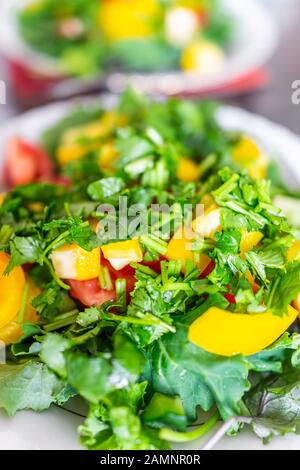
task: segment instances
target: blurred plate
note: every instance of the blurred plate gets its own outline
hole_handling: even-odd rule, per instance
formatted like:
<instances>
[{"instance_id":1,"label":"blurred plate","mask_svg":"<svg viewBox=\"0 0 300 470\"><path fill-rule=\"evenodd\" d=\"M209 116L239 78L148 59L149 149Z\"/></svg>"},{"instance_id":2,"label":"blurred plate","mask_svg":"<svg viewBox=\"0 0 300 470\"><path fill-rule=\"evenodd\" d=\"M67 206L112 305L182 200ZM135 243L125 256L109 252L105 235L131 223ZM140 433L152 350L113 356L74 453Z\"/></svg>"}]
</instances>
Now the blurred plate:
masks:
<instances>
[{"instance_id":1,"label":"blurred plate","mask_svg":"<svg viewBox=\"0 0 300 470\"><path fill-rule=\"evenodd\" d=\"M66 84L58 84L52 91L52 98L65 96L82 91L81 87L87 88L104 83L110 91L118 92L124 89L129 83L139 90L149 93L161 93L169 95L175 94L209 92L214 89L226 86L245 76L261 67L272 55L277 45L279 36L278 27L269 9L263 6L260 0L221 0L225 9L233 19L235 27L234 35L223 70L217 74L204 78L200 76L186 74L178 71L162 73L141 74L114 73L88 82L69 78ZM28 67L37 74L50 78L63 76L63 72L56 61L48 58L31 50L20 38L17 30L15 18L16 10L31 0L1 0L0 11L0 49L7 58Z\"/></svg>"},{"instance_id":2,"label":"blurred plate","mask_svg":"<svg viewBox=\"0 0 300 470\"><path fill-rule=\"evenodd\" d=\"M30 411L19 412L15 417L9 418L0 410L0 449L80 449L76 430L84 418L79 414L80 407L68 404L69 410L61 409L55 406L43 413L34 413ZM300 145L300 138L286 129L261 117L237 108L222 106L218 112L218 121L224 128L234 130L242 130L260 141L268 153L278 161L282 169L288 184L300 188L300 169L299 165ZM65 103L53 104L24 114L12 120L0 128L0 176L5 152L5 144L8 138L14 135L18 135L34 142L39 139L39 135L46 129L69 112L78 104L90 106L98 103L94 96L90 99L70 101ZM245 428L236 438L225 436L215 445L214 449L228 449L239 450L244 449L267 450L275 449L296 450L300 449L300 436L290 435L280 438L273 439L271 443L266 446L251 432ZM186 444L173 446L177 449L200 449L208 437ZM109 107L117 101L112 95L99 98L99 102L105 107Z\"/></svg>"}]
</instances>

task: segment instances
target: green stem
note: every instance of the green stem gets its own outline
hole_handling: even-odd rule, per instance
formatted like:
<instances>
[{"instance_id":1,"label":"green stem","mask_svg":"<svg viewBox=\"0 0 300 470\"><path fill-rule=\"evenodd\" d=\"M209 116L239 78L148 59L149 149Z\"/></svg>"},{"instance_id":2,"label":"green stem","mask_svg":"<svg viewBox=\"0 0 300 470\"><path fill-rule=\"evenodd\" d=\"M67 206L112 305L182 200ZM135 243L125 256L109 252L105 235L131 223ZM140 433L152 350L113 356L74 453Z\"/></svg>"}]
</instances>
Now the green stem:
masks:
<instances>
[{"instance_id":1,"label":"green stem","mask_svg":"<svg viewBox=\"0 0 300 470\"><path fill-rule=\"evenodd\" d=\"M70 314L73 312L69 312L69 315L64 317L65 318L60 318L53 322L43 326L43 329L48 332L54 331L72 324L75 322L78 314L78 309L73 311L77 313Z\"/></svg>"},{"instance_id":2,"label":"green stem","mask_svg":"<svg viewBox=\"0 0 300 470\"><path fill-rule=\"evenodd\" d=\"M152 250L164 256L167 252L167 243L164 241L157 238L159 237L155 237L151 235L147 236L148 235L145 235L140 238L140 240L144 246L145 245L147 248Z\"/></svg>"},{"instance_id":3,"label":"green stem","mask_svg":"<svg viewBox=\"0 0 300 470\"><path fill-rule=\"evenodd\" d=\"M192 431L186 432L176 432L171 429L167 428L162 428L159 433L159 436L161 439L173 442L181 443L188 442L200 438L213 428L217 422L219 418L219 413L217 412L211 416L211 417L208 421Z\"/></svg>"},{"instance_id":4,"label":"green stem","mask_svg":"<svg viewBox=\"0 0 300 470\"><path fill-rule=\"evenodd\" d=\"M169 283L162 286L161 290L162 292L171 291L183 291L188 292L192 291L192 289L188 283L180 282L174 283Z\"/></svg>"},{"instance_id":5,"label":"green stem","mask_svg":"<svg viewBox=\"0 0 300 470\"><path fill-rule=\"evenodd\" d=\"M111 320L118 322L124 322L132 324L138 324L146 326L153 326L158 324L162 324L168 331L175 333L177 331L176 330L173 326L169 324L149 313L146 314L152 318L148 320L146 319L127 316L118 315L110 314L109 316Z\"/></svg>"},{"instance_id":6,"label":"green stem","mask_svg":"<svg viewBox=\"0 0 300 470\"><path fill-rule=\"evenodd\" d=\"M216 164L217 160L217 156L214 154L209 154L201 163L199 166L200 177L203 177L205 173L206 173Z\"/></svg>"},{"instance_id":7,"label":"green stem","mask_svg":"<svg viewBox=\"0 0 300 470\"><path fill-rule=\"evenodd\" d=\"M88 339L93 336L97 336L101 330L102 326L99 324L91 330L90 330L86 333L80 336L74 337L71 338L73 343L77 345L79 345L85 343L87 339Z\"/></svg>"},{"instance_id":8,"label":"green stem","mask_svg":"<svg viewBox=\"0 0 300 470\"><path fill-rule=\"evenodd\" d=\"M26 283L22 293L21 304L18 316L18 321L21 325L23 323L25 312L27 304L29 287L29 283Z\"/></svg>"},{"instance_id":9,"label":"green stem","mask_svg":"<svg viewBox=\"0 0 300 470\"><path fill-rule=\"evenodd\" d=\"M70 290L70 286L64 283L56 274L50 261L46 258L44 260L45 265L46 264L50 271L53 278L58 285L65 290Z\"/></svg>"},{"instance_id":10,"label":"green stem","mask_svg":"<svg viewBox=\"0 0 300 470\"><path fill-rule=\"evenodd\" d=\"M216 190L212 192L212 195L216 198L223 198L228 194L232 192L236 187L237 186L237 182L239 179L239 175L237 174L233 174L226 183L225 183Z\"/></svg>"},{"instance_id":11,"label":"green stem","mask_svg":"<svg viewBox=\"0 0 300 470\"><path fill-rule=\"evenodd\" d=\"M130 266L136 270L148 275L152 276L153 277L157 277L158 275L158 273L147 266L141 265L143 264L135 263L131 263Z\"/></svg>"}]
</instances>

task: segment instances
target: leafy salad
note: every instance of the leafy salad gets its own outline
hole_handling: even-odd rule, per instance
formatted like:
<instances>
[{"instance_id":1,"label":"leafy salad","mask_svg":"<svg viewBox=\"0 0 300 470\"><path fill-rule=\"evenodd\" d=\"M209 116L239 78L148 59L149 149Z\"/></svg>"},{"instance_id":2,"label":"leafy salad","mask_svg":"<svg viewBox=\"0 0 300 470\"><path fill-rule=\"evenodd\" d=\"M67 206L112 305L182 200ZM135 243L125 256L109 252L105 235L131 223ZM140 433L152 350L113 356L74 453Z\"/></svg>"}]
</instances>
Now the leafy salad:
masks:
<instances>
[{"instance_id":1,"label":"leafy salad","mask_svg":"<svg viewBox=\"0 0 300 470\"><path fill-rule=\"evenodd\" d=\"M226 50L230 42L232 30L232 19L224 11L222 4L219 0L69 0L62 2L58 0L35 0L30 2L18 13L17 22L21 37L34 50L58 60L65 73L80 76L86 76L118 70L145 72L161 71L182 69L187 72L195 72L206 75L218 72L224 65Z\"/></svg>"},{"instance_id":2,"label":"leafy salad","mask_svg":"<svg viewBox=\"0 0 300 470\"><path fill-rule=\"evenodd\" d=\"M217 422L239 417L230 432L236 435L245 421L266 442L273 437L299 431L300 415L300 338L298 317L300 308L300 245L298 228L290 224L273 200L297 203L297 195L282 186L275 166L257 142L244 133L224 131L216 122L214 103L173 100L162 103L151 101L128 90L113 109L102 109L96 102L81 106L44 133L38 145L15 137L8 142L3 173L7 190L1 197L0 220L0 339L5 346L6 362L0 366L0 407L10 415L24 409L41 411L53 406L62 406L77 396L88 406L87 416L79 429L81 444L90 449L169 449L173 442L185 442L198 438L213 428Z\"/></svg>"}]
</instances>

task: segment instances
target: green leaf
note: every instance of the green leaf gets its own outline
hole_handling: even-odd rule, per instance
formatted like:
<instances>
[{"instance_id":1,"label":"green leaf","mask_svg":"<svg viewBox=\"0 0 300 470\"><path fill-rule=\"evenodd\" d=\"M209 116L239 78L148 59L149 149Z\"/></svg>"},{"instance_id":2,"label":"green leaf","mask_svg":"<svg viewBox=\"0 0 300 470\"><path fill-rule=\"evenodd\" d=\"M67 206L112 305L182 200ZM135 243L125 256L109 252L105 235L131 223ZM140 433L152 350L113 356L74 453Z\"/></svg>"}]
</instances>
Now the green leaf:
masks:
<instances>
[{"instance_id":1,"label":"green leaf","mask_svg":"<svg viewBox=\"0 0 300 470\"><path fill-rule=\"evenodd\" d=\"M144 358L135 345L124 332L117 332L114 337L114 354L106 353L100 353L92 357L78 351L66 351L64 355L66 360L67 381L76 389L79 394L92 403L96 404L108 394L116 390L127 388L138 379L144 366ZM57 346L61 349L61 343ZM60 368L62 363L59 363Z\"/></svg>"},{"instance_id":2,"label":"green leaf","mask_svg":"<svg viewBox=\"0 0 300 470\"><path fill-rule=\"evenodd\" d=\"M247 398L246 403L253 417L252 426L255 433L267 443L273 436L282 436L291 432L298 434L300 433L300 384L298 371L278 377L277 379L271 378L263 383Z\"/></svg>"},{"instance_id":3,"label":"green leaf","mask_svg":"<svg viewBox=\"0 0 300 470\"><path fill-rule=\"evenodd\" d=\"M41 294L34 298L32 302L33 306L42 317L50 321L54 320L58 314L67 312L73 310L76 305L69 295L54 282L50 282L52 283L47 284Z\"/></svg>"},{"instance_id":4,"label":"green leaf","mask_svg":"<svg viewBox=\"0 0 300 470\"><path fill-rule=\"evenodd\" d=\"M282 316L287 313L288 305L296 298L300 291L300 262L294 261L293 263L289 263L287 266L286 272L279 275L273 283L270 290L270 296L268 302L268 306L272 311L275 315Z\"/></svg>"},{"instance_id":5,"label":"green leaf","mask_svg":"<svg viewBox=\"0 0 300 470\"><path fill-rule=\"evenodd\" d=\"M108 381L113 371L112 365L107 357L103 355L99 355L94 357L90 357L78 351L76 352L66 352L66 362L67 380L78 393L90 402L96 404L116 387Z\"/></svg>"},{"instance_id":6,"label":"green leaf","mask_svg":"<svg viewBox=\"0 0 300 470\"><path fill-rule=\"evenodd\" d=\"M41 242L37 238L31 237L21 237L15 236L10 243L10 261L8 267L7 265L6 273L9 273L15 267L20 266L26 263L32 263L39 262L43 252Z\"/></svg>"},{"instance_id":7,"label":"green leaf","mask_svg":"<svg viewBox=\"0 0 300 470\"><path fill-rule=\"evenodd\" d=\"M124 188L124 182L121 178L115 177L110 177L108 178L103 178L90 184L87 190L89 196L94 200L101 202L106 202L108 198L115 195L120 193Z\"/></svg>"},{"instance_id":8,"label":"green leaf","mask_svg":"<svg viewBox=\"0 0 300 470\"><path fill-rule=\"evenodd\" d=\"M50 370L42 363L33 361L29 361L19 365L0 365L0 408L4 408L9 415L15 414L18 410L31 409L35 411L41 411L49 408L50 404L55 401L57 396L64 388L62 384Z\"/></svg>"},{"instance_id":9,"label":"green leaf","mask_svg":"<svg viewBox=\"0 0 300 470\"><path fill-rule=\"evenodd\" d=\"M124 406L122 407L116 407L111 410L110 415L110 419L113 431L120 450L166 450L170 448L167 443L159 439L156 431L150 429L142 425L139 417L133 414L130 408Z\"/></svg>"},{"instance_id":10,"label":"green leaf","mask_svg":"<svg viewBox=\"0 0 300 470\"><path fill-rule=\"evenodd\" d=\"M72 342L61 335L53 333L54 334L49 333L45 338L42 344L40 355L43 362L52 370L64 379L66 376L66 363L64 355L64 352L72 347Z\"/></svg>"},{"instance_id":11,"label":"green leaf","mask_svg":"<svg viewBox=\"0 0 300 470\"><path fill-rule=\"evenodd\" d=\"M187 335L187 328L178 325L176 334L168 334L155 343L151 355L151 384L154 390L171 396L178 395L182 400L184 408L190 419L194 419L196 415L196 408L199 404L204 411L209 410L215 401L224 420L241 412L240 401L250 385L247 379L248 375L248 363L242 357L236 356L230 358L219 356L209 353L189 342Z\"/></svg>"},{"instance_id":12,"label":"green leaf","mask_svg":"<svg viewBox=\"0 0 300 470\"><path fill-rule=\"evenodd\" d=\"M294 363L296 355L300 348L300 335L296 333L291 335L286 332L270 347L254 355L246 357L253 370L260 373L271 372L278 373L282 373L284 365Z\"/></svg>"}]
</instances>

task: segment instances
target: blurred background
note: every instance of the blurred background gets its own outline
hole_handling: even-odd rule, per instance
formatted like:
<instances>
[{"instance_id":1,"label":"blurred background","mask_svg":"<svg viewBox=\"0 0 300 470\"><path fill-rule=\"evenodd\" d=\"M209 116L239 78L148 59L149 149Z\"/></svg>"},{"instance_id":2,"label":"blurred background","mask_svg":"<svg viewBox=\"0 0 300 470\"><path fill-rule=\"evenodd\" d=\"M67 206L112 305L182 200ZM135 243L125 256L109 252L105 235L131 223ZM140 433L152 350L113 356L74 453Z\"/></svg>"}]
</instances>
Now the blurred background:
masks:
<instances>
[{"instance_id":1,"label":"blurred background","mask_svg":"<svg viewBox=\"0 0 300 470\"><path fill-rule=\"evenodd\" d=\"M256 0L268 9L273 19L276 30L276 34L279 33L279 40L277 44L267 62L256 67L249 66L249 71L245 72L239 77L232 78L225 83L214 83L212 79L210 88L208 78L198 90L193 87L189 88L188 81L185 90L181 89L185 94L195 96L210 96L218 98L227 103L233 104L267 117L286 126L295 132L300 133L300 105L292 104L292 84L296 79L300 80L300 56L299 52L300 34L300 0ZM39 98L40 84L30 83L31 93L25 92L25 100L20 98L19 93L16 88L23 80L23 86L27 79L24 75L24 70L16 67L14 63L13 77L5 42L9 42L11 49L19 47L6 39L3 32L0 38L0 79L6 83L6 104L0 104L0 123L4 123L9 119L26 109L48 101L47 95ZM73 91L100 93L108 87L114 90L118 89L117 75L113 80L109 81L104 84L93 80L91 85L87 80L77 89L77 83ZM271 39L267 38L268 32L264 30L264 25L258 21L257 30L254 20L253 36L257 36L258 46L258 51L265 48L264 33L266 37L266 43ZM73 81L69 81L56 84L55 92L51 98L63 98L66 90L75 85ZM171 91L172 87L176 89L176 79L169 74L163 83L164 89L167 93ZM247 16L247 4L249 0L244 0L239 2L244 10L243 15Z\"/></svg>"}]
</instances>

